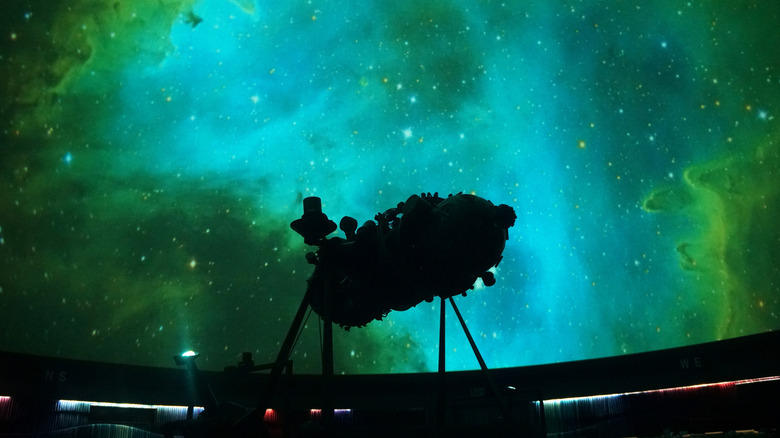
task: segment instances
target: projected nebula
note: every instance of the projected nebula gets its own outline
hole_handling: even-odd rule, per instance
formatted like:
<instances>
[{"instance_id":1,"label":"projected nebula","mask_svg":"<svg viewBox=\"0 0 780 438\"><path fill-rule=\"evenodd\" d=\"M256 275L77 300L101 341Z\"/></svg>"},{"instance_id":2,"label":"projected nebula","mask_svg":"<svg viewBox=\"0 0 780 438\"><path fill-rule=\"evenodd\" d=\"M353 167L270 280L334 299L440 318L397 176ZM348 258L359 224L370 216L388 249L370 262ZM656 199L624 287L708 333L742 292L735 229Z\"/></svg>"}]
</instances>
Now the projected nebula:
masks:
<instances>
[{"instance_id":1,"label":"projected nebula","mask_svg":"<svg viewBox=\"0 0 780 438\"><path fill-rule=\"evenodd\" d=\"M190 349L200 352L199 367L216 370L239 361L241 352L252 351L258 363L274 359L313 270L304 257L309 249L288 225L301 215L301 199L317 195L331 219L351 216L362 222L420 192L470 193L513 208L518 214L492 288L479 287L457 302L490 368L602 357L698 343L780 328L780 130L777 117L780 100L780 6L774 2L653 2L639 6L622 2L401 1L372 3L323 1L262 3L255 0L72 1L60 6L39 0L4 5L0 50L2 137L0 144L0 350L144 365L173 366L171 355ZM431 372L437 365L439 302L433 301L334 336L336 373ZM319 373L319 322L312 314L293 352L296 372ZM471 369L479 367L453 315L448 315L447 368Z\"/></svg>"}]
</instances>

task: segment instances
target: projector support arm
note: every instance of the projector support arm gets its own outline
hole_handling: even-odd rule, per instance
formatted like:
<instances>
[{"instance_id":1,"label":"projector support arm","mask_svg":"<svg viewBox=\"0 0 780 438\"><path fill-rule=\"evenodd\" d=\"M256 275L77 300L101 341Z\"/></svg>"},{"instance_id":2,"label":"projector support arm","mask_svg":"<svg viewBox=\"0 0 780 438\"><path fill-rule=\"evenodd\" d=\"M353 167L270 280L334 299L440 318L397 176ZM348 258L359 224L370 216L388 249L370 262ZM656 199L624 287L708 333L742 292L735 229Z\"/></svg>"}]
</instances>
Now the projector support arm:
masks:
<instances>
[{"instance_id":1,"label":"projector support arm","mask_svg":"<svg viewBox=\"0 0 780 438\"><path fill-rule=\"evenodd\" d=\"M450 295L449 301L459 321L485 377L490 388L498 403L502 418L506 421L508 415L506 403L499 390L498 386L490 373L488 368L456 304ZM445 411L443 404L445 397L445 374L446 370L445 361L445 310L444 299L442 296L440 316L440 324L439 369L440 382L437 418L440 427L444 425Z\"/></svg>"},{"instance_id":2,"label":"projector support arm","mask_svg":"<svg viewBox=\"0 0 780 438\"><path fill-rule=\"evenodd\" d=\"M441 430L446 424L446 357L445 346L446 342L445 321L446 309L445 298L441 296L440 311L440 321L439 344L438 370L439 382L437 406L437 425Z\"/></svg>"},{"instance_id":3,"label":"projector support arm","mask_svg":"<svg viewBox=\"0 0 780 438\"><path fill-rule=\"evenodd\" d=\"M265 411L270 406L270 401L277 389L282 372L289 363L288 359L294 346L298 333L301 329L306 312L310 306L312 298L308 287L295 315L275 361L272 366L270 374L256 408L237 421L235 425L241 425L251 419L255 422L262 422ZM332 400L333 362L333 346L332 323L330 316L330 305L327 292L320 296L321 301L320 305L323 310L321 318L323 322L322 363L322 418L324 426L328 428L335 424L334 408Z\"/></svg>"}]
</instances>

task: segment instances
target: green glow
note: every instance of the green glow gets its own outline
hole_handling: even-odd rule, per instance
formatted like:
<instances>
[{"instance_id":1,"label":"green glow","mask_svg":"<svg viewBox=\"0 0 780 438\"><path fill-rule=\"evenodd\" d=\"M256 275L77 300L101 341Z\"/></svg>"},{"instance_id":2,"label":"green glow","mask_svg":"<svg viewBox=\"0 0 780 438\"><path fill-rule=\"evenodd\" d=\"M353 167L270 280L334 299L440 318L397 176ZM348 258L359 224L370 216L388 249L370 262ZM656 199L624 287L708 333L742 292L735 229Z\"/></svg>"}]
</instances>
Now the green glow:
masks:
<instances>
[{"instance_id":1,"label":"green glow","mask_svg":"<svg viewBox=\"0 0 780 438\"><path fill-rule=\"evenodd\" d=\"M691 289L702 306L717 309L717 316L712 323L715 338L725 338L775 328L777 315L780 308L776 292L780 279L780 269L775 261L780 258L780 184L780 144L776 141L777 135L770 135L751 151L732 154L720 159L692 166L685 171L683 185L654 190L643 202L643 207L647 212L683 215L689 219L689 229L679 233L680 239L676 246L680 269L686 272Z\"/></svg>"}]
</instances>

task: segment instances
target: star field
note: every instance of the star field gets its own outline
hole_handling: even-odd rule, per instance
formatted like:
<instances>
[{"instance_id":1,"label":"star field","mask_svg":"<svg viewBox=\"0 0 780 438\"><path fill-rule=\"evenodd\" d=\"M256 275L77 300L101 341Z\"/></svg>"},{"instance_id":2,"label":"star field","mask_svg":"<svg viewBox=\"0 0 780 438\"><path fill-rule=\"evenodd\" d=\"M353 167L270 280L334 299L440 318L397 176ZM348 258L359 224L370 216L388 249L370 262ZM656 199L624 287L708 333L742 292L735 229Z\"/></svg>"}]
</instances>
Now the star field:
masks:
<instances>
[{"instance_id":1,"label":"star field","mask_svg":"<svg viewBox=\"0 0 780 438\"><path fill-rule=\"evenodd\" d=\"M252 351L258 363L274 360L313 270L304 258L309 249L289 227L307 196L321 196L325 213L336 222L346 214L362 222L419 192L469 193L512 206L518 215L492 287L479 287L457 301L489 367L506 367L602 357L705 342L780 328L780 269L775 262L780 252L780 133L775 115L780 111L779 6L772 2L653 2L636 5L613 1L478 2L449 1L365 3L317 1L266 4L252 0L168 0L150 3L77 1L55 7L40 1L9 5L1 16L2 138L0 148L0 350L146 365L173 366L171 355L190 349L200 352L199 366L216 370L239 361L242 351ZM436 300L347 332L335 330L336 373L420 372L437 369L439 304ZM312 314L293 353L296 372L319 372L319 322ZM479 367L451 311L447 320L447 369L473 369Z\"/></svg>"}]
</instances>

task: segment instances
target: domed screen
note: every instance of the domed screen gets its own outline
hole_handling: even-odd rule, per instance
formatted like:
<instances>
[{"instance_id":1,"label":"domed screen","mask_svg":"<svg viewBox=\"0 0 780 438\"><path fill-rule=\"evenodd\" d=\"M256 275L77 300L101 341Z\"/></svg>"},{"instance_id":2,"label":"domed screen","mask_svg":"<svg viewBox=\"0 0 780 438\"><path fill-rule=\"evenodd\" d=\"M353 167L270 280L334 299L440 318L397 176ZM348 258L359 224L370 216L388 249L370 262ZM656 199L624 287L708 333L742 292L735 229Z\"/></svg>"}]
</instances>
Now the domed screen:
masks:
<instances>
[{"instance_id":1,"label":"domed screen","mask_svg":"<svg viewBox=\"0 0 780 438\"><path fill-rule=\"evenodd\" d=\"M200 368L219 370L251 351L257 363L274 360L314 272L306 254L316 250L289 226L301 216L303 199L320 197L322 211L336 222L348 215L361 225L417 194L473 195L516 212L499 265L490 268L492 287L477 279L473 289L454 298L489 368L510 367L628 354L741 336L780 328L780 56L778 2L469 1L465 0L332 1L186 0L33 2L9 2L3 7L0 49L2 136L0 147L0 350L127 364L174 367L172 356L186 350L198 351ZM433 371L437 368L440 300L436 298L384 314L361 327L334 328L335 373L396 373ZM319 373L321 322L316 311L307 316L292 353L296 373ZM476 369L478 364L451 308L446 308L447 370ZM468 248L457 236L431 227L423 246Z\"/></svg>"}]
</instances>

